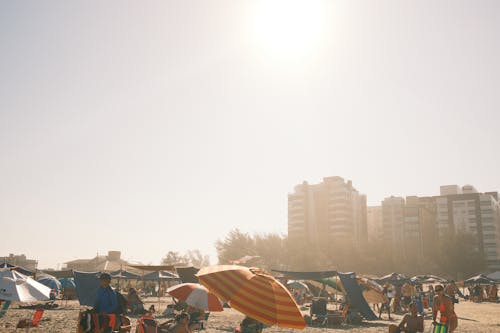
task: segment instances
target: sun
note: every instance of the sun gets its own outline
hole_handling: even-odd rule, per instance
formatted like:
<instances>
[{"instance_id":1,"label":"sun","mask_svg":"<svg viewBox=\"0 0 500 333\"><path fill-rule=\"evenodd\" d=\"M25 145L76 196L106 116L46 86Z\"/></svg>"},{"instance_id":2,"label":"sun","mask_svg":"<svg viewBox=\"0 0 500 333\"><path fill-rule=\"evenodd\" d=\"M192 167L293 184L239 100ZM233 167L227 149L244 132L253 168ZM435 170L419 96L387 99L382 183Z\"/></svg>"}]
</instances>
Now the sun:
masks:
<instances>
[{"instance_id":1,"label":"sun","mask_svg":"<svg viewBox=\"0 0 500 333\"><path fill-rule=\"evenodd\" d=\"M258 3L256 8L254 26L255 38L258 44L263 50L271 53L276 56L283 57L298 57L308 54L319 43L322 26L322 8L320 0L265 0Z\"/></svg>"}]
</instances>

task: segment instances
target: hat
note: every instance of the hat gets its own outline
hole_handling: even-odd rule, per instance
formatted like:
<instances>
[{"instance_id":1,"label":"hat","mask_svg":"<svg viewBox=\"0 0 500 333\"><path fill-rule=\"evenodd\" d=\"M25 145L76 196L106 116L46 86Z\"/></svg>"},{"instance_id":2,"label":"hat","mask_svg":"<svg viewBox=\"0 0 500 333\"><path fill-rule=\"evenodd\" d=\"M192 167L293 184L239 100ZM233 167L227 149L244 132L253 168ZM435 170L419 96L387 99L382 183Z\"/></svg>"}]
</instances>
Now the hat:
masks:
<instances>
[{"instance_id":1,"label":"hat","mask_svg":"<svg viewBox=\"0 0 500 333\"><path fill-rule=\"evenodd\" d=\"M99 278L101 280L111 280L111 278L110 274L106 273L102 273Z\"/></svg>"}]
</instances>

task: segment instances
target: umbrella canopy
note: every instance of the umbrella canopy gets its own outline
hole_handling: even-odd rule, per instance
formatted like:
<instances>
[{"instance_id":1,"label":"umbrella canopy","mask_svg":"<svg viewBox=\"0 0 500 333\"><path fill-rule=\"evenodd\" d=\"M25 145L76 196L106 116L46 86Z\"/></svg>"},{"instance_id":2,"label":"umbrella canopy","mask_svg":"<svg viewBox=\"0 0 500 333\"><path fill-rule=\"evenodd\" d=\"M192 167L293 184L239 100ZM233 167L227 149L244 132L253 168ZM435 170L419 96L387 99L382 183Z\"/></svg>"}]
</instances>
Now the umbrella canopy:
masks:
<instances>
[{"instance_id":1,"label":"umbrella canopy","mask_svg":"<svg viewBox=\"0 0 500 333\"><path fill-rule=\"evenodd\" d=\"M10 301L30 302L34 301L49 300L51 289L48 287L16 271L5 270L7 271L0 271L0 299Z\"/></svg>"},{"instance_id":2,"label":"umbrella canopy","mask_svg":"<svg viewBox=\"0 0 500 333\"><path fill-rule=\"evenodd\" d=\"M374 304L385 303L387 300L383 293L383 287L379 285L376 281L365 277L357 276L356 279L357 284L361 287L363 297L364 297L367 303ZM346 291L339 277L334 277L320 280L320 283L327 287L326 290L330 292L335 291L339 291L344 294L346 294ZM329 291L328 287L333 288Z\"/></svg>"},{"instance_id":3,"label":"umbrella canopy","mask_svg":"<svg viewBox=\"0 0 500 333\"><path fill-rule=\"evenodd\" d=\"M61 283L62 289L76 289L76 285L74 279L75 278L61 278L57 280Z\"/></svg>"},{"instance_id":4,"label":"umbrella canopy","mask_svg":"<svg viewBox=\"0 0 500 333\"><path fill-rule=\"evenodd\" d=\"M48 287L53 290L57 290L58 291L62 289L62 286L59 280L52 276L44 274L40 275L36 278L36 281Z\"/></svg>"},{"instance_id":5,"label":"umbrella canopy","mask_svg":"<svg viewBox=\"0 0 500 333\"><path fill-rule=\"evenodd\" d=\"M277 324L278 326L283 327L303 329L306 325L303 317L295 301L288 290L277 280L263 271L258 269L234 265L222 265L202 268L197 274L200 282L221 299L230 303L231 307L245 314L254 319L266 324L271 325Z\"/></svg>"},{"instance_id":6,"label":"umbrella canopy","mask_svg":"<svg viewBox=\"0 0 500 333\"><path fill-rule=\"evenodd\" d=\"M137 280L141 279L141 276L139 275L126 270L118 270L116 271L110 273L110 274L112 278L122 279L129 280Z\"/></svg>"},{"instance_id":7,"label":"umbrella canopy","mask_svg":"<svg viewBox=\"0 0 500 333\"><path fill-rule=\"evenodd\" d=\"M167 289L167 293L176 298L185 302L189 305L195 308L205 310L218 312L223 311L222 303L221 302L216 295L208 291L204 286L197 283L184 283L173 286Z\"/></svg>"},{"instance_id":8,"label":"umbrella canopy","mask_svg":"<svg viewBox=\"0 0 500 333\"><path fill-rule=\"evenodd\" d=\"M309 287L304 282L293 280L291 280L287 282L287 285L289 289L302 290L309 292Z\"/></svg>"},{"instance_id":9,"label":"umbrella canopy","mask_svg":"<svg viewBox=\"0 0 500 333\"><path fill-rule=\"evenodd\" d=\"M479 275L472 277L464 281L464 284L496 284L496 281L493 280L489 278L485 275L483 274L479 274Z\"/></svg>"},{"instance_id":10,"label":"umbrella canopy","mask_svg":"<svg viewBox=\"0 0 500 333\"><path fill-rule=\"evenodd\" d=\"M405 282L409 282L410 280L406 275L397 273L392 273L375 280L379 283L387 283L385 282L395 285L403 285Z\"/></svg>"},{"instance_id":11,"label":"umbrella canopy","mask_svg":"<svg viewBox=\"0 0 500 333\"><path fill-rule=\"evenodd\" d=\"M486 276L491 279L493 280L500 281L500 271L496 271L496 272L491 273L487 275Z\"/></svg>"},{"instance_id":12,"label":"umbrella canopy","mask_svg":"<svg viewBox=\"0 0 500 333\"><path fill-rule=\"evenodd\" d=\"M174 281L178 281L180 280L179 276L173 273L166 271L155 271L144 275L142 278L145 281L156 281L161 280L168 281L166 280Z\"/></svg>"},{"instance_id":13,"label":"umbrella canopy","mask_svg":"<svg viewBox=\"0 0 500 333\"><path fill-rule=\"evenodd\" d=\"M438 276L434 275L418 275L414 276L409 280L413 283L426 283L430 284L435 283L445 283L448 281L447 280Z\"/></svg>"}]
</instances>

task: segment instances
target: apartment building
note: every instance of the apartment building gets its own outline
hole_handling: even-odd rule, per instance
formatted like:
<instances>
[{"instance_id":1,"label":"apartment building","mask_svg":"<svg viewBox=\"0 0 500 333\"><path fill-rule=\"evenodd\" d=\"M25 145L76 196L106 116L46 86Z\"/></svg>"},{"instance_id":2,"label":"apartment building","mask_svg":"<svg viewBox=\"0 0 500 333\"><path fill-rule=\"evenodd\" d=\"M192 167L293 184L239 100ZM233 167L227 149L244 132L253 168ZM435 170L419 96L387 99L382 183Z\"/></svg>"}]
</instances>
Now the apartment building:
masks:
<instances>
[{"instance_id":1,"label":"apartment building","mask_svg":"<svg viewBox=\"0 0 500 333\"><path fill-rule=\"evenodd\" d=\"M437 208L437 226L438 232L441 237L449 233L463 232L477 236L477 250L483 255L487 262L489 268L500 268L500 206L498 196L498 192L490 192L480 193L472 185L466 185L462 187L455 185L448 185L440 187L440 196L435 197Z\"/></svg>"},{"instance_id":2,"label":"apartment building","mask_svg":"<svg viewBox=\"0 0 500 333\"><path fill-rule=\"evenodd\" d=\"M290 238L304 240L309 242L336 241L358 247L366 243L367 237L367 215L366 196L358 192L353 186L351 181L346 181L341 177L325 177L320 184L309 184L305 182L294 187L294 192L288 195L288 234Z\"/></svg>"},{"instance_id":3,"label":"apartment building","mask_svg":"<svg viewBox=\"0 0 500 333\"><path fill-rule=\"evenodd\" d=\"M384 234L383 227L383 223L382 206L367 206L367 234L368 240L373 241L377 241L382 240Z\"/></svg>"},{"instance_id":4,"label":"apartment building","mask_svg":"<svg viewBox=\"0 0 500 333\"><path fill-rule=\"evenodd\" d=\"M416 252L419 256L428 255L432 255L432 251L434 251L437 238L436 229L436 213L435 204L432 198L428 197L407 196L407 198L390 196L382 201L382 238L386 244L390 244L394 259L404 259L411 252Z\"/></svg>"}]
</instances>

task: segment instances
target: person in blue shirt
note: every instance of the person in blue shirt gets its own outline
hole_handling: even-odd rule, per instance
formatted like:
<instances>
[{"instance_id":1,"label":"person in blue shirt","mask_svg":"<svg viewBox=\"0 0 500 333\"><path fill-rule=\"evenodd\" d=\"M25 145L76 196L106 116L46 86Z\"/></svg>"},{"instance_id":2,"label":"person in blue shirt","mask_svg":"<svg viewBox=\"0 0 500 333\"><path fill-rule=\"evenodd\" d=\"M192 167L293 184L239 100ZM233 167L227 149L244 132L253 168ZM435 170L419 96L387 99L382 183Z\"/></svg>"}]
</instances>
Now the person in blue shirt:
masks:
<instances>
[{"instance_id":1,"label":"person in blue shirt","mask_svg":"<svg viewBox=\"0 0 500 333\"><path fill-rule=\"evenodd\" d=\"M119 310L118 297L114 289L110 288L111 276L105 272L100 275L100 286L97 291L96 298L94 304L94 309L97 313L106 314L118 314Z\"/></svg>"}]
</instances>

